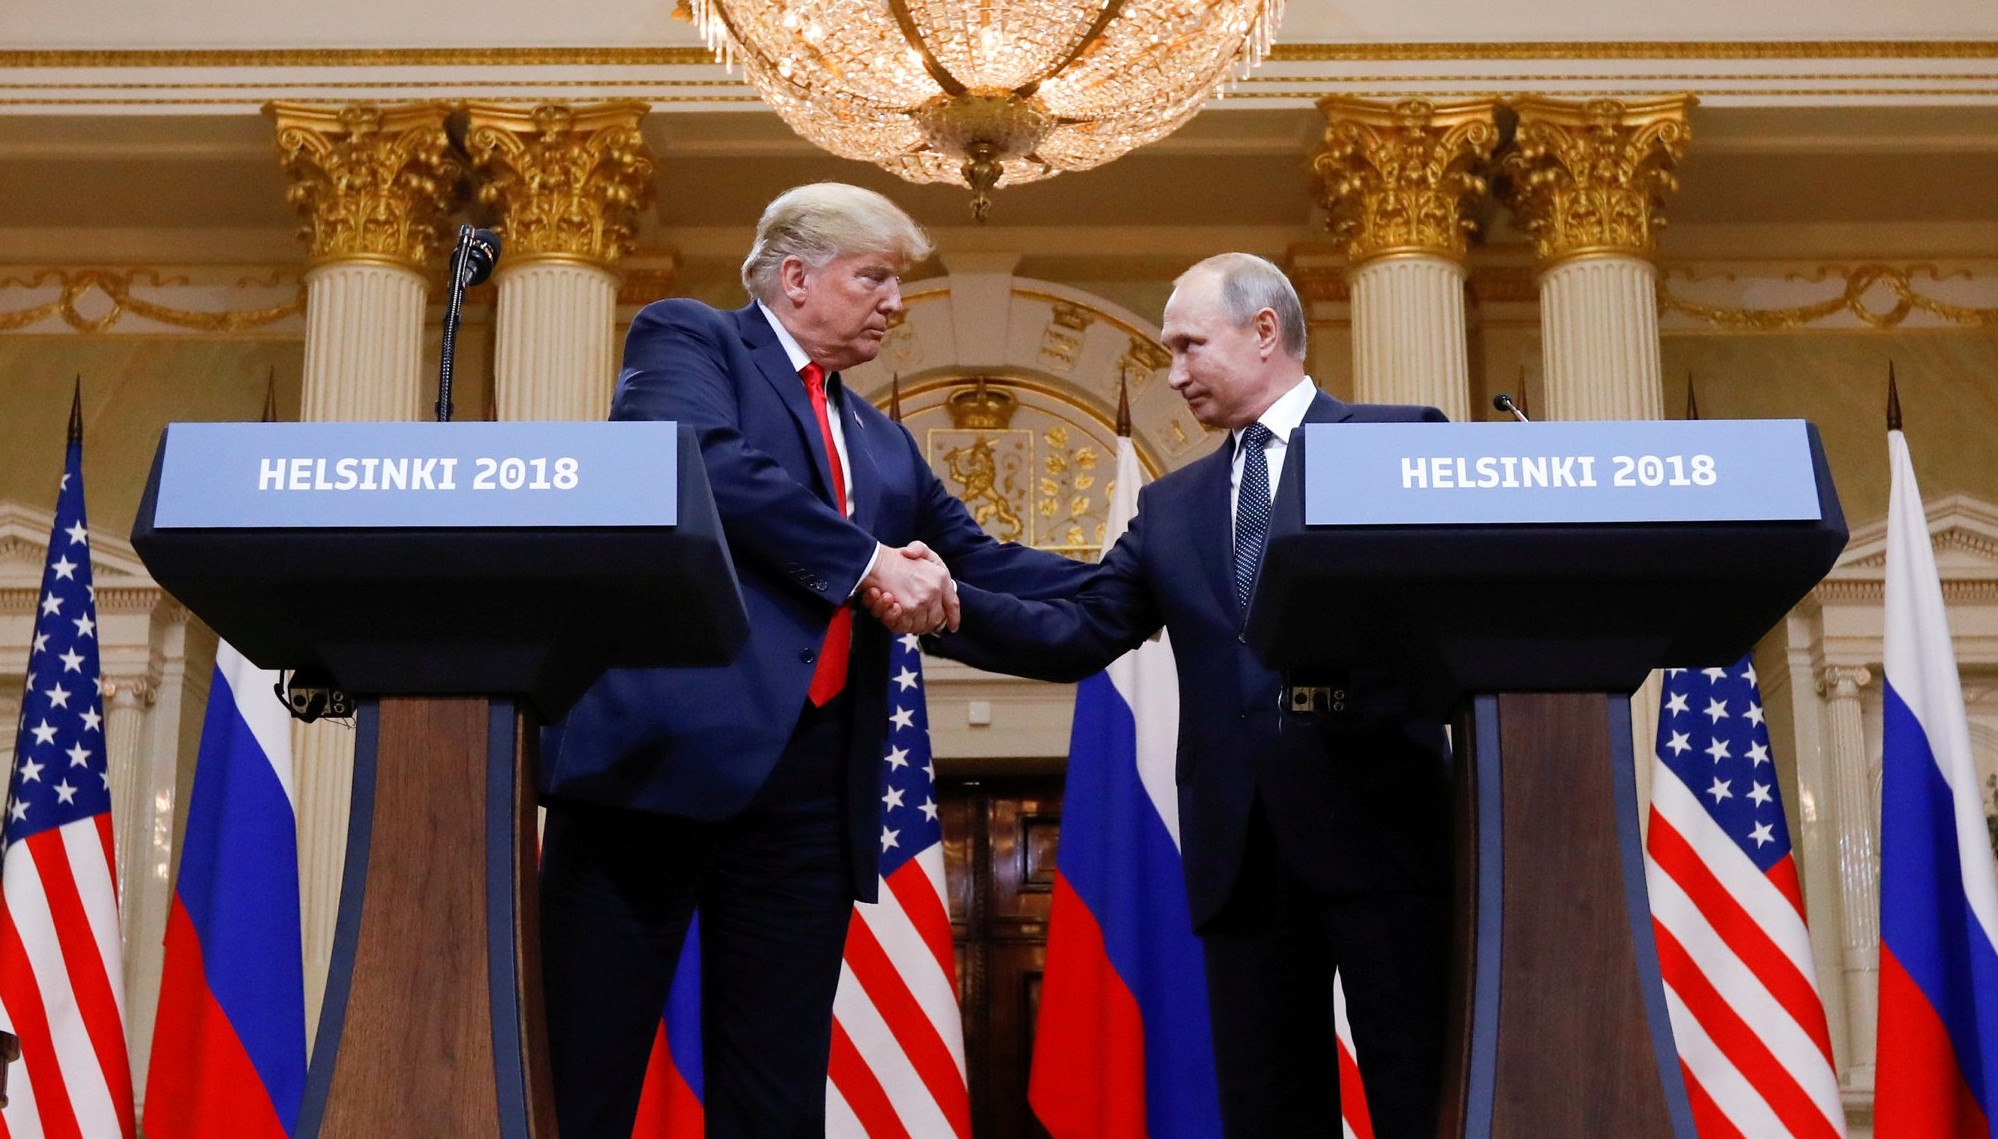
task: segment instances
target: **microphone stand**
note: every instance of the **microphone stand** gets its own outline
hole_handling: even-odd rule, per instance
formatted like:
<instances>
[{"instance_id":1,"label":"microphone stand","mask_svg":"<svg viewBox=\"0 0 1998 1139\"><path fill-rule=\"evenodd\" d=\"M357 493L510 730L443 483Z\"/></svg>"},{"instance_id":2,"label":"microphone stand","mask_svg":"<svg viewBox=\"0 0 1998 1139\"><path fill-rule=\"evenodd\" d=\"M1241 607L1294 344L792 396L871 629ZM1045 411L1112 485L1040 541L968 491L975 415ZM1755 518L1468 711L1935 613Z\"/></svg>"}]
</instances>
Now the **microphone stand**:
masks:
<instances>
[{"instance_id":1,"label":"microphone stand","mask_svg":"<svg viewBox=\"0 0 1998 1139\"><path fill-rule=\"evenodd\" d=\"M500 254L501 241L492 231L461 224L456 245L449 263L447 298L442 334L436 416L438 422L450 422L453 414L451 391L457 332L460 325L463 297L468 286L483 282L491 273Z\"/></svg>"}]
</instances>

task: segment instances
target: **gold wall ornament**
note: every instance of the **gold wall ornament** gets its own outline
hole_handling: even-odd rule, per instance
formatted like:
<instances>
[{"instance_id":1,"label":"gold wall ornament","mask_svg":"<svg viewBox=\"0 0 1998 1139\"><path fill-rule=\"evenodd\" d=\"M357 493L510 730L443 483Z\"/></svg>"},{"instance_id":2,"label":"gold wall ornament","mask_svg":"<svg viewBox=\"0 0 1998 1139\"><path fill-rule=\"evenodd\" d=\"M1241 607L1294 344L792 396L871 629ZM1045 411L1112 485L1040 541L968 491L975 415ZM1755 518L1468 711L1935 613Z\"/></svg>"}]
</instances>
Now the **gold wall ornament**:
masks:
<instances>
[{"instance_id":1,"label":"gold wall ornament","mask_svg":"<svg viewBox=\"0 0 1998 1139\"><path fill-rule=\"evenodd\" d=\"M439 102L392 105L354 104L333 108L294 102L272 102L264 107L276 122L276 147L284 172L291 181L286 197L307 220L303 230L312 263L344 258L379 257L419 271L432 262L445 246L445 219L460 205L464 169L444 129L452 108Z\"/></svg>"},{"instance_id":2,"label":"gold wall ornament","mask_svg":"<svg viewBox=\"0 0 1998 1139\"><path fill-rule=\"evenodd\" d=\"M839 156L873 162L912 182L951 182L974 189L973 215L983 221L991 189L1100 165L1177 129L1205 104L1238 65L1245 71L1271 49L1282 0L1127 0L688 0L688 13L724 65L738 64L765 101L804 138Z\"/></svg>"},{"instance_id":3,"label":"gold wall ornament","mask_svg":"<svg viewBox=\"0 0 1998 1139\"><path fill-rule=\"evenodd\" d=\"M27 276L0 277L0 288L38 289L53 283L61 289L59 295L47 303L0 313L0 332L25 328L58 314L72 329L88 334L107 331L128 313L164 324L206 332L233 332L268 324L303 313L305 304L304 285L300 283L291 302L245 310L208 311L184 309L161 304L133 295L132 287L141 284L156 288L188 284L186 277L163 278L157 270L144 268L118 270L95 268L73 270L45 267ZM272 287L279 283L275 277L269 282L239 281L238 287L253 285Z\"/></svg>"},{"instance_id":4,"label":"gold wall ornament","mask_svg":"<svg viewBox=\"0 0 1998 1139\"><path fill-rule=\"evenodd\" d=\"M1327 227L1353 264L1396 253L1420 253L1463 259L1467 253L1467 239L1477 224L1465 214L1489 189L1480 171L1500 139L1499 104L1486 101L1440 106L1418 98L1388 104L1335 95L1319 100L1318 107L1327 124L1312 165L1320 203L1328 214Z\"/></svg>"},{"instance_id":5,"label":"gold wall ornament","mask_svg":"<svg viewBox=\"0 0 1998 1139\"><path fill-rule=\"evenodd\" d=\"M1672 170L1692 137L1687 118L1694 99L1684 95L1634 104L1606 98L1581 102L1524 96L1509 104L1519 117L1514 142L1500 160L1500 197L1534 240L1542 268L1565 258L1593 254L1614 254L1649 258L1654 253L1656 232L1664 226L1663 206L1666 195L1678 187Z\"/></svg>"},{"instance_id":6,"label":"gold wall ornament","mask_svg":"<svg viewBox=\"0 0 1998 1139\"><path fill-rule=\"evenodd\" d=\"M478 200L499 208L509 263L540 256L578 257L608 267L632 249L641 212L653 198L655 165L638 127L649 105L630 101L574 106L546 103L529 108L508 104L474 102L467 105L466 150L482 180Z\"/></svg>"},{"instance_id":7,"label":"gold wall ornament","mask_svg":"<svg viewBox=\"0 0 1998 1139\"><path fill-rule=\"evenodd\" d=\"M1921 312L1956 325L1980 328L1998 327L1998 308L1958 305L1926 296L1915 288L1914 280L1918 275L1935 282L1945 279L1935 266L1923 264L1901 269L1871 262L1853 267L1825 266L1810 274L1790 273L1786 280L1813 283L1841 279L1839 295L1804 305L1770 308L1746 308L1701 304L1675 295L1666 278L1659 281L1657 293L1660 312L1675 312L1723 328L1754 331L1779 331L1802 327L1846 311L1872 329L1898 328L1912 313ZM1868 300L1868 294L1878 287L1885 288L1893 302L1882 310ZM1683 275L1689 280L1701 279L1681 270L1666 276Z\"/></svg>"},{"instance_id":8,"label":"gold wall ornament","mask_svg":"<svg viewBox=\"0 0 1998 1139\"><path fill-rule=\"evenodd\" d=\"M1084 307L1063 301L1052 302L1050 321L1045 327L1039 353L1040 362L1057 375L1067 375L1072 371L1085 339L1087 329L1093 321L1095 315Z\"/></svg>"},{"instance_id":9,"label":"gold wall ornament","mask_svg":"<svg viewBox=\"0 0 1998 1139\"><path fill-rule=\"evenodd\" d=\"M1130 337L1126 352L1119 357L1116 363L1123 383L1132 391L1140 390L1158 369L1169 367L1171 360L1170 350L1148 337L1133 333Z\"/></svg>"},{"instance_id":10,"label":"gold wall ornament","mask_svg":"<svg viewBox=\"0 0 1998 1139\"><path fill-rule=\"evenodd\" d=\"M963 388L951 394L946 401L950 417L955 428L961 430L1002 430L1008 427L1018 406L1018 397L1004 388L991 386L986 378L980 376L971 387Z\"/></svg>"}]
</instances>

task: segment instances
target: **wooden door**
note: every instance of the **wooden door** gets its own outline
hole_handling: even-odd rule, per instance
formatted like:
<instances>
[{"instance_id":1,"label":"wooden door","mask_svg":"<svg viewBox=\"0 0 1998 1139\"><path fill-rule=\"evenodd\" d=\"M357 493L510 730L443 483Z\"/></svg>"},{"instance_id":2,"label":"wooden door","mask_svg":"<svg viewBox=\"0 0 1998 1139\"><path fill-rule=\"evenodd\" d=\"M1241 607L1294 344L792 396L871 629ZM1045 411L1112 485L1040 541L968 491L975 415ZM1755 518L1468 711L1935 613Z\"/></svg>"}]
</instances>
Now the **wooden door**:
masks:
<instances>
[{"instance_id":1,"label":"wooden door","mask_svg":"<svg viewBox=\"0 0 1998 1139\"><path fill-rule=\"evenodd\" d=\"M1060 827L1061 777L1056 775L940 779L940 790L950 903L956 947L974 1135L981 1139L1041 1139L1047 1134L1034 1119L1027 1101L1027 1086Z\"/></svg>"}]
</instances>

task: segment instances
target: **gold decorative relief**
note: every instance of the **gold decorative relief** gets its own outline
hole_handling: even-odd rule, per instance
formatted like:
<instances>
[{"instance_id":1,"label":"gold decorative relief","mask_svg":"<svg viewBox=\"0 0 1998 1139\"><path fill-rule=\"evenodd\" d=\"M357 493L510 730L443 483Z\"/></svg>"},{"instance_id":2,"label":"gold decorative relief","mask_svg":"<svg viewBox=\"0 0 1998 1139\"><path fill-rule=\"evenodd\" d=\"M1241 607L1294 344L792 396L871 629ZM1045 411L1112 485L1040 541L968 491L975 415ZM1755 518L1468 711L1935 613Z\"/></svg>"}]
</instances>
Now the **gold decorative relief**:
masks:
<instances>
[{"instance_id":1,"label":"gold decorative relief","mask_svg":"<svg viewBox=\"0 0 1998 1139\"><path fill-rule=\"evenodd\" d=\"M1463 259L1475 222L1466 216L1468 208L1488 191L1480 171L1499 140L1498 104L1488 101L1440 106L1418 98L1387 104L1334 95L1322 99L1317 106L1328 122L1312 167L1330 233L1354 263L1397 253L1424 253Z\"/></svg>"},{"instance_id":2,"label":"gold decorative relief","mask_svg":"<svg viewBox=\"0 0 1998 1139\"><path fill-rule=\"evenodd\" d=\"M577 107L548 103L528 108L496 103L468 103L465 147L482 180L478 199L499 209L510 260L517 264L522 257L567 256L610 266L632 248L641 212L652 198L655 165L638 127L649 106L640 102L614 102Z\"/></svg>"},{"instance_id":3,"label":"gold decorative relief","mask_svg":"<svg viewBox=\"0 0 1998 1139\"><path fill-rule=\"evenodd\" d=\"M1171 366L1171 352L1156 341L1135 334L1130 337L1128 349L1116 362L1122 380L1133 393L1139 391L1156 371Z\"/></svg>"},{"instance_id":4,"label":"gold decorative relief","mask_svg":"<svg viewBox=\"0 0 1998 1139\"><path fill-rule=\"evenodd\" d=\"M141 268L118 270L90 268L77 270L49 268L34 271L31 275L0 278L0 288L40 289L52 284L59 287L59 295L46 303L0 313L0 332L28 327L58 314L69 327L86 334L109 330L128 313L165 324L207 332L232 332L273 323L304 312L304 285L298 285L293 300L280 304L245 310L207 311L176 308L132 295L136 284L159 288L188 285L185 277L163 278L157 270ZM237 287L275 287L279 282L275 275L271 281L241 281Z\"/></svg>"},{"instance_id":5,"label":"gold decorative relief","mask_svg":"<svg viewBox=\"0 0 1998 1139\"><path fill-rule=\"evenodd\" d=\"M1039 354L1041 363L1056 374L1067 375L1072 371L1084 340L1086 331L1095 316L1090 310L1068 302L1056 301L1052 306L1050 321L1045 328Z\"/></svg>"},{"instance_id":6,"label":"gold decorative relief","mask_svg":"<svg viewBox=\"0 0 1998 1139\"><path fill-rule=\"evenodd\" d=\"M1883 264L1864 264L1851 268L1824 266L1809 274L1789 273L1787 280L1810 283L1840 280L1840 293L1824 300L1796 306L1771 308L1742 308L1696 303L1674 294L1669 279L1660 279L1657 301L1662 312L1676 312L1723 328L1765 331L1797 328L1846 312L1871 328L1895 328L1917 311L1959 325L1983 328L1998 327L1998 308L1965 306L1935 299L1915 289L1915 277L1938 282L1946 278L1933 265L1919 265L1900 270ZM1881 308L1868 296L1881 289L1890 302ZM1692 281L1703 279L1681 270L1666 275ZM1968 279L1966 273L1951 274Z\"/></svg>"},{"instance_id":7,"label":"gold decorative relief","mask_svg":"<svg viewBox=\"0 0 1998 1139\"><path fill-rule=\"evenodd\" d=\"M1103 458L1092 440L1073 441L1067 427L1058 424L1042 432L1041 470L1036 489L1036 545L1065 551L1100 549L1107 520L1106 508L1115 480L1098 483L1097 471Z\"/></svg>"},{"instance_id":8,"label":"gold decorative relief","mask_svg":"<svg viewBox=\"0 0 1998 1139\"><path fill-rule=\"evenodd\" d=\"M381 106L359 103L336 108L276 101L265 108L276 120L276 148L290 185L286 197L307 220L303 231L313 263L349 258L381 258L420 270L444 248L444 219L458 207L464 172L444 128L452 108L439 102Z\"/></svg>"},{"instance_id":9,"label":"gold decorative relief","mask_svg":"<svg viewBox=\"0 0 1998 1139\"><path fill-rule=\"evenodd\" d=\"M1501 197L1533 240L1543 266L1570 257L1592 254L1615 254L1648 257L1654 252L1656 232L1664 225L1663 207L1666 195L1678 187L1671 169L1683 155L1692 134L1686 118L1693 101L1688 95L1640 103L1603 99L1577 102L1525 96L1510 104L1519 117L1513 147L1501 158Z\"/></svg>"}]
</instances>

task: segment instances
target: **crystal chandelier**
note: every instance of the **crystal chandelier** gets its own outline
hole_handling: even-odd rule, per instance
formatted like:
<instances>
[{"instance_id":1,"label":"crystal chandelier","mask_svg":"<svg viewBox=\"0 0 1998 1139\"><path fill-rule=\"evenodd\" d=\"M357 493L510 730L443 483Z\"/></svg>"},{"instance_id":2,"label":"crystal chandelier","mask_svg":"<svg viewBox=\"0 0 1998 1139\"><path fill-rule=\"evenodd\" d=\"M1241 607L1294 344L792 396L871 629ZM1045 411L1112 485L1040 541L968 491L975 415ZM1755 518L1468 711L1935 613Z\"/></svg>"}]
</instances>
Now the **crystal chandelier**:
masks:
<instances>
[{"instance_id":1,"label":"crystal chandelier","mask_svg":"<svg viewBox=\"0 0 1998 1139\"><path fill-rule=\"evenodd\" d=\"M764 99L804 138L840 156L873 162L912 182L957 182L974 190L973 213L983 221L992 189L1097 166L1176 130L1219 90L1234 64L1245 73L1269 51L1283 0L681 0L722 64L739 64Z\"/></svg>"}]
</instances>

